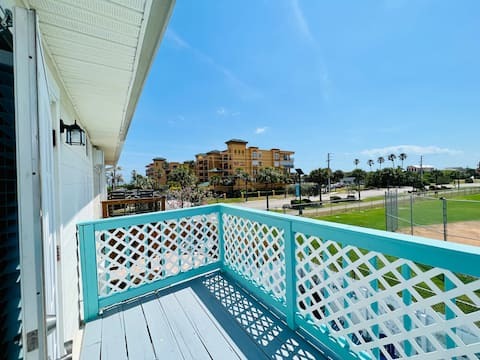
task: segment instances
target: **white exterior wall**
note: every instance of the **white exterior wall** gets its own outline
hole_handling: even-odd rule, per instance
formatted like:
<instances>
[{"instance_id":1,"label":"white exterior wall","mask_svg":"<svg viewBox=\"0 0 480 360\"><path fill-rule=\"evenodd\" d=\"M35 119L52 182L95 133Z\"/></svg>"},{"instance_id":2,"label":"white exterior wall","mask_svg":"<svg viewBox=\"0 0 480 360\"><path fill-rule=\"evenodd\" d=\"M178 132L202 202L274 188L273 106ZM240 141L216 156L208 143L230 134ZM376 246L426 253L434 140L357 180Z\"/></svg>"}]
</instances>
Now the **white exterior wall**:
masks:
<instances>
[{"instance_id":1,"label":"white exterior wall","mask_svg":"<svg viewBox=\"0 0 480 360\"><path fill-rule=\"evenodd\" d=\"M54 149L55 175L56 202L57 208L57 244L60 251L60 261L57 267L59 303L59 311L57 323L61 327L62 343L71 341L76 337L79 327L81 301L78 257L77 253L76 224L82 221L95 219L101 215L100 201L106 191L104 176L103 153L99 150L95 150L90 141L87 132L87 146L73 146L65 143L65 134L60 134L60 118L66 124L73 124L75 120L83 129L82 120L78 115L68 95L64 89L53 64L50 58L46 56L47 63L46 65L50 76L48 85L56 91L57 102L52 104L53 125L56 131L56 145Z\"/></svg>"}]
</instances>

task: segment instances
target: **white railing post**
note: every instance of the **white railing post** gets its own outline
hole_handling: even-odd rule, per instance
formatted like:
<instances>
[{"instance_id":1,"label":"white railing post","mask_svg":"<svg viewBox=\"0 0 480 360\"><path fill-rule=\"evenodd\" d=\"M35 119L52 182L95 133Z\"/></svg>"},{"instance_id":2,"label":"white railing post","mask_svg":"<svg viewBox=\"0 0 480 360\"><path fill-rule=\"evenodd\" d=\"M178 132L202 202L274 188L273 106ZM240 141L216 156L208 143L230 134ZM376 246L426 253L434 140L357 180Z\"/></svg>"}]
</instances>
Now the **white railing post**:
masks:
<instances>
[{"instance_id":1,"label":"white railing post","mask_svg":"<svg viewBox=\"0 0 480 360\"><path fill-rule=\"evenodd\" d=\"M286 273L285 277L286 285L286 318L288 326L294 330L297 328L295 320L296 314L296 275L295 271L296 265L295 236L295 235L292 229L292 222L290 219L286 224L284 231L285 239L285 269Z\"/></svg>"}]
</instances>

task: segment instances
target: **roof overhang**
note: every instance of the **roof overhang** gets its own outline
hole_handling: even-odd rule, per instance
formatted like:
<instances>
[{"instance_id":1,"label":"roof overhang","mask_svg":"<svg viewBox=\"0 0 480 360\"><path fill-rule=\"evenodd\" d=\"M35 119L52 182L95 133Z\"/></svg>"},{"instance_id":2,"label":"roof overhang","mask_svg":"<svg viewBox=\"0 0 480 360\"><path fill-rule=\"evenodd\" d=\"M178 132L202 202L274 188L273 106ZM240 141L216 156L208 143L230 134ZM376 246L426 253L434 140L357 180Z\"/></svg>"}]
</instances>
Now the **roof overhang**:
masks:
<instances>
[{"instance_id":1,"label":"roof overhang","mask_svg":"<svg viewBox=\"0 0 480 360\"><path fill-rule=\"evenodd\" d=\"M104 1L82 0L25 0L26 5L37 12L44 45L55 66L61 81L75 109L79 121L86 130L92 143L104 151L106 164L115 164L119 158L141 91L173 9L175 0L112 0Z\"/></svg>"}]
</instances>

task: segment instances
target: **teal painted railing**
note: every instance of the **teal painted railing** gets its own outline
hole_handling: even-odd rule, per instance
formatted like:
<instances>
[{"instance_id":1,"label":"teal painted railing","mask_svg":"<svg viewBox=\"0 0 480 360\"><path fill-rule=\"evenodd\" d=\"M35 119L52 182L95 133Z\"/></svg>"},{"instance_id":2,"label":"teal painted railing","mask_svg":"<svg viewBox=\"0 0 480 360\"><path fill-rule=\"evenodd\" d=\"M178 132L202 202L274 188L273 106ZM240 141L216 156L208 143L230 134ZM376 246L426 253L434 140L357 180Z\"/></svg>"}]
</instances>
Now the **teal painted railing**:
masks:
<instances>
[{"instance_id":1,"label":"teal painted railing","mask_svg":"<svg viewBox=\"0 0 480 360\"><path fill-rule=\"evenodd\" d=\"M290 327L303 332L335 357L343 359L377 359L412 358L427 359L450 358L475 358L480 352L480 248L409 236L218 204L202 207L95 221L79 224L79 232L85 321L96 318L102 308L216 269L221 269L282 317Z\"/></svg>"}]
</instances>

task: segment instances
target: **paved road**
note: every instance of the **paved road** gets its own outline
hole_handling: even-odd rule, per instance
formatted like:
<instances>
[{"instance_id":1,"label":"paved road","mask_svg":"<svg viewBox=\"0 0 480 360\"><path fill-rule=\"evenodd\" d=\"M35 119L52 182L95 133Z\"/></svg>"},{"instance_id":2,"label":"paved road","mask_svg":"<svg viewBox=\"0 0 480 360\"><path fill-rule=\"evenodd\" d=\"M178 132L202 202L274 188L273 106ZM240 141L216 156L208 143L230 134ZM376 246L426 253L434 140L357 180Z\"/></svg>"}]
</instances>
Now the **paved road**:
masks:
<instances>
[{"instance_id":1,"label":"paved road","mask_svg":"<svg viewBox=\"0 0 480 360\"><path fill-rule=\"evenodd\" d=\"M255 198L249 198L247 202L235 203L231 204L234 205L256 209L265 210L266 208L266 202L265 198L259 200L255 200ZM279 208L281 211L283 204L290 204L290 201L296 198L292 196L288 196L287 198L269 198L269 205L270 209L278 210ZM373 197L383 196L386 189L376 189L372 190L366 190L361 192L361 198L365 199ZM336 195L345 198L347 194L343 193L333 192L329 194L322 194L322 201L328 201L330 197ZM406 187L402 188L399 188L399 193L404 193L412 189L410 187ZM319 201L319 196L312 196L308 198L312 201ZM349 203L354 207L358 207L358 203ZM383 200L379 200L379 203L383 203ZM358 195L356 192L355 195L358 199Z\"/></svg>"}]
</instances>

